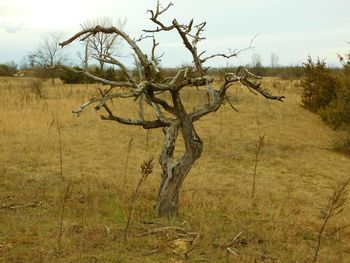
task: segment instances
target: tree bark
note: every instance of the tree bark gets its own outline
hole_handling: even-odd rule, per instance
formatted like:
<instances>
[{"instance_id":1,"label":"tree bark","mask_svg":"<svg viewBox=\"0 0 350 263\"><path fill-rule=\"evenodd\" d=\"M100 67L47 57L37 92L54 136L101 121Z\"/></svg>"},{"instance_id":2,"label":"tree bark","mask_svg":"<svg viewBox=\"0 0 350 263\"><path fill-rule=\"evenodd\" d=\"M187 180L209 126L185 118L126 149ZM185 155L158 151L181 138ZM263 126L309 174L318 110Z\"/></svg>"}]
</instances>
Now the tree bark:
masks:
<instances>
[{"instance_id":1,"label":"tree bark","mask_svg":"<svg viewBox=\"0 0 350 263\"><path fill-rule=\"evenodd\" d=\"M165 133L165 138L162 151L160 157L160 162L162 169L161 182L155 207L156 212L160 216L166 216L170 217L176 214L178 210L179 194L180 189L185 178L186 177L195 161L200 157L203 148L203 144L195 130L191 120L189 119L181 123L172 125L164 129ZM173 162L173 157L179 128L184 139L186 150L182 157Z\"/></svg>"}]
</instances>

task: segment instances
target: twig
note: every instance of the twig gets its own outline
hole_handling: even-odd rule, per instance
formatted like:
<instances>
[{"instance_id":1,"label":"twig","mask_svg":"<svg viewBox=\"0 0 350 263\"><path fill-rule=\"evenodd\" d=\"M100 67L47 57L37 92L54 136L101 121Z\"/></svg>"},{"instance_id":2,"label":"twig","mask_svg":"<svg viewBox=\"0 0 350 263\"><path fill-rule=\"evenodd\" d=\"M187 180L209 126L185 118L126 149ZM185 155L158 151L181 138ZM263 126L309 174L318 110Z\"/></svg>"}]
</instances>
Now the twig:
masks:
<instances>
[{"instance_id":1,"label":"twig","mask_svg":"<svg viewBox=\"0 0 350 263\"><path fill-rule=\"evenodd\" d=\"M132 198L128 213L127 223L124 232L124 240L126 243L127 239L127 234L130 222L133 206L137 196L139 188L142 182L147 179L148 176L152 173L153 169L153 158L151 158L148 160L143 162L141 166L141 177L132 196Z\"/></svg>"},{"instance_id":2,"label":"twig","mask_svg":"<svg viewBox=\"0 0 350 263\"><path fill-rule=\"evenodd\" d=\"M62 127L61 122L58 116L55 116L52 121L49 127L49 131L54 125L58 134L59 152L59 160L60 170L58 173L61 177L62 181L64 179L63 170L63 161L62 144Z\"/></svg>"},{"instance_id":3,"label":"twig","mask_svg":"<svg viewBox=\"0 0 350 263\"><path fill-rule=\"evenodd\" d=\"M333 193L326 206L325 211L324 220L322 225L319 231L318 236L317 245L315 250L315 254L313 260L313 262L317 262L317 260L321 244L322 236L325 229L326 224L328 223L331 218L343 212L346 201L347 189L346 189L350 182L350 177L349 177L346 182L338 186L338 187Z\"/></svg>"},{"instance_id":4,"label":"twig","mask_svg":"<svg viewBox=\"0 0 350 263\"><path fill-rule=\"evenodd\" d=\"M180 234L184 234L192 236L196 236L200 235L196 232L191 232L183 228L178 227L174 226L163 226L165 227L161 227L149 230L139 235L140 236L144 236L149 235L162 233L170 231L174 231L180 233Z\"/></svg>"},{"instance_id":5,"label":"twig","mask_svg":"<svg viewBox=\"0 0 350 263\"><path fill-rule=\"evenodd\" d=\"M256 143L256 148L254 154L254 166L253 175L252 190L251 197L254 203L255 193L255 185L256 181L257 167L259 163L262 159L264 154L265 142L264 143L265 135L266 134L260 135L260 131L259 133L259 137L257 142Z\"/></svg>"},{"instance_id":6,"label":"twig","mask_svg":"<svg viewBox=\"0 0 350 263\"><path fill-rule=\"evenodd\" d=\"M233 250L232 247L237 240L243 233L243 231L242 231L238 233L231 241L226 244L220 245L217 247L224 249L228 252L228 257L230 253L231 254L235 256L238 256L238 253Z\"/></svg>"},{"instance_id":7,"label":"twig","mask_svg":"<svg viewBox=\"0 0 350 263\"><path fill-rule=\"evenodd\" d=\"M131 138L128 145L128 149L126 159L124 173L124 177L123 188L125 192L126 182L127 175L128 165L129 159L131 148L132 150L132 146L133 138Z\"/></svg>"},{"instance_id":8,"label":"twig","mask_svg":"<svg viewBox=\"0 0 350 263\"><path fill-rule=\"evenodd\" d=\"M229 247L226 248L226 249L229 253L234 255L237 256L239 255Z\"/></svg>"},{"instance_id":9,"label":"twig","mask_svg":"<svg viewBox=\"0 0 350 263\"><path fill-rule=\"evenodd\" d=\"M146 136L146 154L148 151L149 141L150 129L147 129Z\"/></svg>"},{"instance_id":10,"label":"twig","mask_svg":"<svg viewBox=\"0 0 350 263\"><path fill-rule=\"evenodd\" d=\"M0 209L9 209L26 208L32 208L41 207L43 204L42 200L41 202L34 202L26 204L16 204L2 205L1 204Z\"/></svg>"},{"instance_id":11,"label":"twig","mask_svg":"<svg viewBox=\"0 0 350 263\"><path fill-rule=\"evenodd\" d=\"M229 243L222 245L220 245L220 248L228 248L232 246L243 233L243 231L239 232Z\"/></svg>"},{"instance_id":12,"label":"twig","mask_svg":"<svg viewBox=\"0 0 350 263\"><path fill-rule=\"evenodd\" d=\"M66 187L65 190L64 195L62 200L62 204L60 218L59 227L58 244L58 252L61 252L62 247L61 245L62 237L63 223L64 213L66 205L69 195L70 186L70 182L68 182Z\"/></svg>"}]
</instances>

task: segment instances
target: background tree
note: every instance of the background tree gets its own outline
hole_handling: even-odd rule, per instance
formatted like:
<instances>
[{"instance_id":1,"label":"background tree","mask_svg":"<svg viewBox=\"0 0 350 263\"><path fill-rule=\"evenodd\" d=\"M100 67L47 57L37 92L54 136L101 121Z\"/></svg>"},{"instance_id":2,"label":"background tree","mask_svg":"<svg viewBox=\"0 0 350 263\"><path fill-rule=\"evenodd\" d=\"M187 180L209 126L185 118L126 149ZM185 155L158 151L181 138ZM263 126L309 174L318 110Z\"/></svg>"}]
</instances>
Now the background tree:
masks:
<instances>
[{"instance_id":1,"label":"background tree","mask_svg":"<svg viewBox=\"0 0 350 263\"><path fill-rule=\"evenodd\" d=\"M336 78L332 74L331 70L327 66L325 60L318 59L315 63L310 56L305 64L303 62L303 68L305 76L301 82L301 87L303 88L302 97L302 105L311 111L316 112L327 107L330 103L337 95L337 86L339 85Z\"/></svg>"},{"instance_id":2,"label":"background tree","mask_svg":"<svg viewBox=\"0 0 350 263\"><path fill-rule=\"evenodd\" d=\"M42 74L46 75L47 71L47 67L51 67L57 64L62 64L67 61L67 57L63 51L60 47L59 44L62 39L62 33L51 33L44 36L43 37L41 42L39 46L36 51L29 53L28 58L28 64L32 67L37 67L42 70ZM51 70L49 74L52 80L52 84L54 84L55 72Z\"/></svg>"},{"instance_id":3,"label":"background tree","mask_svg":"<svg viewBox=\"0 0 350 263\"><path fill-rule=\"evenodd\" d=\"M275 53L271 53L270 59L271 67L272 69L278 66L279 58L277 54Z\"/></svg>"},{"instance_id":4,"label":"background tree","mask_svg":"<svg viewBox=\"0 0 350 263\"><path fill-rule=\"evenodd\" d=\"M13 62L4 63L0 63L0 76L13 76L17 73L18 67L15 62L11 61Z\"/></svg>"},{"instance_id":5,"label":"background tree","mask_svg":"<svg viewBox=\"0 0 350 263\"><path fill-rule=\"evenodd\" d=\"M263 75L264 71L262 63L262 60L260 54L256 53L255 52L252 56L251 63L251 68L254 73L258 75Z\"/></svg>"},{"instance_id":6,"label":"background tree","mask_svg":"<svg viewBox=\"0 0 350 263\"><path fill-rule=\"evenodd\" d=\"M85 48L84 53L84 68L88 68L88 57L92 55L92 56L117 55L117 49L121 47L121 38L116 34L105 34L101 32L97 32L96 34L91 35L84 39ZM104 27L111 27L115 26L121 30L125 27L126 19L118 19L115 23L110 17L105 17L103 18L99 18L85 21L83 25L83 30L93 28L98 25ZM104 70L104 66L105 62L102 60L98 60L100 67L100 71Z\"/></svg>"},{"instance_id":7,"label":"background tree","mask_svg":"<svg viewBox=\"0 0 350 263\"><path fill-rule=\"evenodd\" d=\"M228 59L236 56L240 51L227 54L220 53L204 56L205 52L198 51L198 43L205 38L202 37L206 22L195 25L193 19L187 24L181 24L175 18L168 26L158 18L171 7L171 3L164 8L161 8L158 0L155 10L149 10L150 20L156 25L155 29L143 30L148 35L135 40L119 28L98 26L82 30L67 40L61 43L62 47L67 45L80 38L84 40L97 34L120 36L133 51L139 66L138 76L134 76L121 61L109 54L100 53L96 59L119 67L127 77L126 81L113 81L95 76L85 71L80 71L64 66L55 66L85 76L111 86L110 88L100 92L101 96L92 98L84 103L74 112L80 115L86 107L92 104L96 104L95 109L105 108L106 114L101 116L102 120L114 121L122 124L140 126L146 129L153 129L162 128L164 133L164 140L159 159L160 165L162 169L161 180L155 207L158 214L162 216L166 215L171 216L177 211L180 189L185 178L194 163L201 155L203 148L203 143L196 131L194 123L203 117L218 110L226 98L228 89L235 83L240 83L251 91L259 93L268 99L281 101L285 96L273 96L261 87L256 81L259 77L251 73L243 67L239 67L236 72L226 73L222 81L216 89L213 85L214 78L207 75L206 62L215 57L220 57ZM162 81L158 80L160 56L157 56L156 48L159 44L154 36L159 32L169 32L174 30L178 35L185 48L191 55L193 60L192 65L179 69L175 75ZM182 91L190 86L196 86L200 92L206 92L208 100L199 108L187 110L181 96ZM118 115L117 110L110 101L117 98L137 100L138 117L133 119L126 118ZM185 148L183 154L175 160L174 153L179 133L182 137ZM151 51L147 54L140 49L139 42L146 39L151 40L153 44ZM146 118L145 113L146 107L154 113L154 118ZM128 92L123 92L116 87L123 87Z\"/></svg>"}]
</instances>

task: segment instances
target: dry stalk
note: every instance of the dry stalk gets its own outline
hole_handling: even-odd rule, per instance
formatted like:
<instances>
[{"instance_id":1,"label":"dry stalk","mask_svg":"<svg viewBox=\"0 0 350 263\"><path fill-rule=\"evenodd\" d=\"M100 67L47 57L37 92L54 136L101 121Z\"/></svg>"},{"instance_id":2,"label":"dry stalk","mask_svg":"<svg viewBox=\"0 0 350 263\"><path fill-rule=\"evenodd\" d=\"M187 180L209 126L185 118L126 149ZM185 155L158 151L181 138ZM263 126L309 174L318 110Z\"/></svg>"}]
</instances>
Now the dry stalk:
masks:
<instances>
[{"instance_id":1,"label":"dry stalk","mask_svg":"<svg viewBox=\"0 0 350 263\"><path fill-rule=\"evenodd\" d=\"M128 145L128 149L126 159L125 165L124 176L123 189L125 192L126 182L127 175L128 165L129 159L131 148L132 150L132 146L133 138L131 138Z\"/></svg>"},{"instance_id":2,"label":"dry stalk","mask_svg":"<svg viewBox=\"0 0 350 263\"><path fill-rule=\"evenodd\" d=\"M39 98L39 99L43 98L43 80L39 78L34 78L36 79L31 79L30 85L30 89L32 93L37 97L35 98Z\"/></svg>"},{"instance_id":3,"label":"dry stalk","mask_svg":"<svg viewBox=\"0 0 350 263\"><path fill-rule=\"evenodd\" d=\"M144 161L141 165L141 177L137 185L135 190L132 195L131 199L131 203L129 208L127 222L124 232L124 240L126 243L127 239L127 234L130 223L131 216L133 207L135 201L140 187L143 181L147 179L148 176L152 173L153 169L153 158L148 159L150 160Z\"/></svg>"},{"instance_id":4,"label":"dry stalk","mask_svg":"<svg viewBox=\"0 0 350 263\"><path fill-rule=\"evenodd\" d=\"M317 247L316 245L315 254L313 260L313 262L317 262L317 258L319 253L320 248L322 239L322 236L324 232L326 224L328 223L331 218L342 213L344 209L344 206L347 200L347 186L349 185L350 181L350 177L349 177L346 182L339 185L330 198L327 203L323 213L323 223L319 231L318 236Z\"/></svg>"},{"instance_id":5,"label":"dry stalk","mask_svg":"<svg viewBox=\"0 0 350 263\"><path fill-rule=\"evenodd\" d=\"M148 151L149 143L149 139L150 131L152 130L148 129L146 135L146 154Z\"/></svg>"},{"instance_id":6,"label":"dry stalk","mask_svg":"<svg viewBox=\"0 0 350 263\"><path fill-rule=\"evenodd\" d=\"M256 143L256 146L254 154L254 164L253 177L252 188L251 197L254 202L255 194L256 177L257 171L257 167L259 163L262 159L264 154L265 144L265 134L262 135L261 136L259 132L259 137Z\"/></svg>"},{"instance_id":7,"label":"dry stalk","mask_svg":"<svg viewBox=\"0 0 350 263\"><path fill-rule=\"evenodd\" d=\"M62 127L61 122L58 116L56 116L52 121L49 127L50 130L54 125L58 134L59 150L59 159L60 171L58 172L61 177L62 181L64 179L63 170L63 161L62 144Z\"/></svg>"},{"instance_id":8,"label":"dry stalk","mask_svg":"<svg viewBox=\"0 0 350 263\"><path fill-rule=\"evenodd\" d=\"M67 185L64 190L64 194L62 200L61 209L60 218L59 227L58 244L58 252L59 254L62 250L62 241L63 225L64 213L66 206L69 195L70 186L70 182L68 182Z\"/></svg>"}]
</instances>

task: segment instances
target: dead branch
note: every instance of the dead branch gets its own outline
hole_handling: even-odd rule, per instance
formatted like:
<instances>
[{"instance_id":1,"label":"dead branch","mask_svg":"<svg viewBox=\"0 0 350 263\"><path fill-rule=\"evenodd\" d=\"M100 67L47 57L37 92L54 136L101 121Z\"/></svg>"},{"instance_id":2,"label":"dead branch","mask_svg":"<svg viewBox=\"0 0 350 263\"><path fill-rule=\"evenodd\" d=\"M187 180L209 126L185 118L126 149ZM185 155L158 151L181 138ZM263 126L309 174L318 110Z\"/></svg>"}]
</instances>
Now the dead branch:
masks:
<instances>
[{"instance_id":1,"label":"dead branch","mask_svg":"<svg viewBox=\"0 0 350 263\"><path fill-rule=\"evenodd\" d=\"M156 29L152 30L144 30L144 32L155 33L153 32L167 31L171 30L175 27L171 26L166 26L161 22L158 20L158 16L162 14L168 10L173 4L170 2L166 7L161 10L160 9L160 5L159 0L157 2L156 9L155 11L151 10L148 10L148 11L151 15L151 16L150 20L159 26Z\"/></svg>"},{"instance_id":2,"label":"dead branch","mask_svg":"<svg viewBox=\"0 0 350 263\"><path fill-rule=\"evenodd\" d=\"M119 29L115 27L107 27L97 26L94 28L86 29L79 32L67 40L61 43L60 44L61 48L71 43L75 40L82 37L81 41L82 40L84 40L89 37L98 33L111 34L115 34L121 36L128 44L134 51L140 62L144 68L149 70L150 64L147 58L147 57L141 50L135 41L129 37L126 33Z\"/></svg>"},{"instance_id":3,"label":"dead branch","mask_svg":"<svg viewBox=\"0 0 350 263\"><path fill-rule=\"evenodd\" d=\"M115 87L124 87L137 88L137 84L134 83L129 81L127 82L123 82L113 81L98 77L85 71L83 71L77 70L67 66L61 65L57 65L47 68L51 70L61 69L77 74L79 74L101 83Z\"/></svg>"},{"instance_id":4,"label":"dead branch","mask_svg":"<svg viewBox=\"0 0 350 263\"><path fill-rule=\"evenodd\" d=\"M187 230L186 229L174 226L163 226L165 227L160 227L148 230L143 233L142 233L138 236L144 236L157 234L161 234L173 231L173 232L190 236L192 236L196 237L200 235L196 232L192 232Z\"/></svg>"},{"instance_id":5,"label":"dead branch","mask_svg":"<svg viewBox=\"0 0 350 263\"><path fill-rule=\"evenodd\" d=\"M144 120L145 121L134 119L130 119L119 117L115 115L110 116L112 115L106 116L102 115L100 119L105 120L116 121L122 124L128 125L141 126L145 129L152 129L169 126L170 124L164 122L159 120L148 121Z\"/></svg>"},{"instance_id":6,"label":"dead branch","mask_svg":"<svg viewBox=\"0 0 350 263\"><path fill-rule=\"evenodd\" d=\"M134 94L130 93L114 93L116 94L106 95L108 96L103 96L100 98L92 98L81 105L80 105L78 109L71 111L74 113L78 115L79 116L83 111L86 108L90 105L96 103L100 103L94 108L97 110L102 106L109 100L111 100L115 98L130 98L135 96Z\"/></svg>"},{"instance_id":7,"label":"dead branch","mask_svg":"<svg viewBox=\"0 0 350 263\"><path fill-rule=\"evenodd\" d=\"M0 206L0 209L7 209L12 210L20 208L33 208L40 207L44 204L41 200L41 202L33 202L25 204L14 204L4 205L4 204Z\"/></svg>"},{"instance_id":8,"label":"dead branch","mask_svg":"<svg viewBox=\"0 0 350 263\"><path fill-rule=\"evenodd\" d=\"M234 252L232 248L228 247L225 249L231 254L236 255L234 256L239 256L237 252L236 254L235 250Z\"/></svg>"},{"instance_id":9,"label":"dead branch","mask_svg":"<svg viewBox=\"0 0 350 263\"><path fill-rule=\"evenodd\" d=\"M101 61L106 63L111 64L118 66L125 75L130 82L135 83L137 82L133 79L132 74L126 67L125 65L116 59L112 57L109 55L104 55L102 56L91 56L95 59L99 61Z\"/></svg>"},{"instance_id":10,"label":"dead branch","mask_svg":"<svg viewBox=\"0 0 350 263\"><path fill-rule=\"evenodd\" d=\"M268 99L275 100L283 102L283 99L286 97L284 96L275 96L266 91L261 88L261 84L255 84L250 81L246 78L243 78L239 80L243 85L254 90L258 92L266 98Z\"/></svg>"},{"instance_id":11,"label":"dead branch","mask_svg":"<svg viewBox=\"0 0 350 263\"><path fill-rule=\"evenodd\" d=\"M254 48L253 43L256 38L259 35L257 34L252 38L248 47L238 50L231 51L233 50L229 49L229 54L221 53L214 54L205 58L201 59L201 63L204 63L209 60L216 57L222 57L226 59L229 59L233 57L236 57L241 53ZM199 57L205 53L203 51L199 56Z\"/></svg>"},{"instance_id":12,"label":"dead branch","mask_svg":"<svg viewBox=\"0 0 350 263\"><path fill-rule=\"evenodd\" d=\"M234 107L229 98L225 93L225 98L229 105L234 111L238 112L238 110Z\"/></svg>"},{"instance_id":13,"label":"dead branch","mask_svg":"<svg viewBox=\"0 0 350 263\"><path fill-rule=\"evenodd\" d=\"M222 248L226 248L224 247L228 248L234 245L234 244L237 240L243 233L243 231L242 231L238 233L230 242L226 244L221 246Z\"/></svg>"}]
</instances>

